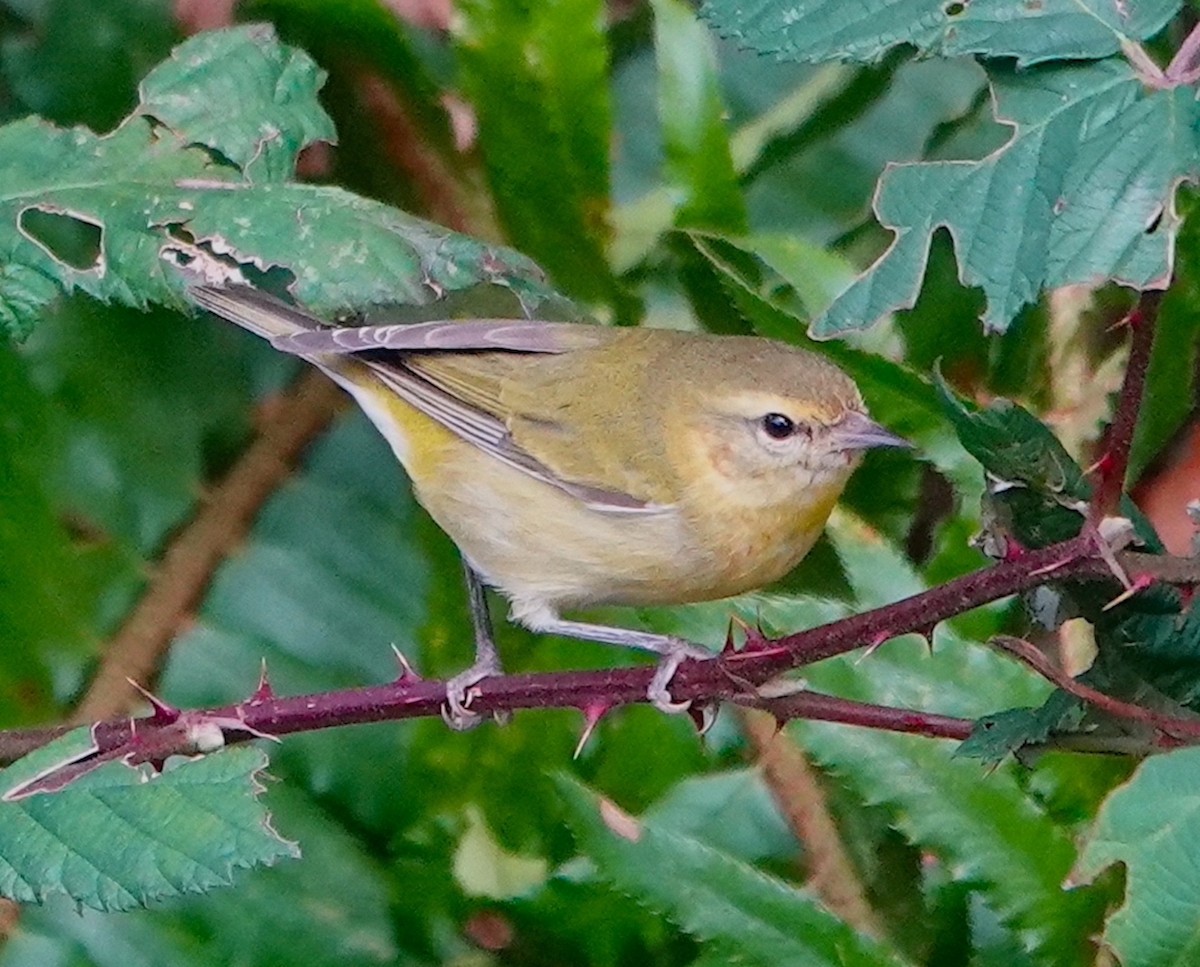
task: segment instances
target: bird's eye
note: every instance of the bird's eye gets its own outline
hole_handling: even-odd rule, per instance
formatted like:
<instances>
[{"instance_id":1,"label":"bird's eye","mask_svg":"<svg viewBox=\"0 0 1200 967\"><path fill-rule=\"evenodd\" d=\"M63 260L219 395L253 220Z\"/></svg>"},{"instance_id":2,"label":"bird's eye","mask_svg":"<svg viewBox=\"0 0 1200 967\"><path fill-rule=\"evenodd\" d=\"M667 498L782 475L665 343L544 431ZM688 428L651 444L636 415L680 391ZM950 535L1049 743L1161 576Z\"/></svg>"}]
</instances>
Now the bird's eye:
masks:
<instances>
[{"instance_id":1,"label":"bird's eye","mask_svg":"<svg viewBox=\"0 0 1200 967\"><path fill-rule=\"evenodd\" d=\"M786 415L778 413L770 413L761 418L761 424L764 431L769 437L778 440L787 439L796 433L798 428L796 423Z\"/></svg>"}]
</instances>

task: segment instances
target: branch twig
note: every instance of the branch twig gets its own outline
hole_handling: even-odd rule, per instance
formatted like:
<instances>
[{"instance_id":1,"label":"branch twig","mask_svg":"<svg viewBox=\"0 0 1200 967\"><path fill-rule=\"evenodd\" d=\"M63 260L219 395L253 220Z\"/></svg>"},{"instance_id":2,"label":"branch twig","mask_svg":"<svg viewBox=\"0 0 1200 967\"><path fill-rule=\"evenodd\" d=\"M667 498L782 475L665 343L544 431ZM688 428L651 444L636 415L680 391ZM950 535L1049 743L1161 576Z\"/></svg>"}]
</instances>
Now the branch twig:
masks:
<instances>
[{"instance_id":1,"label":"branch twig","mask_svg":"<svg viewBox=\"0 0 1200 967\"><path fill-rule=\"evenodd\" d=\"M1091 506L1092 522L1119 513L1120 499L1125 486L1131 449L1144 390L1159 310L1163 296L1162 291L1148 291L1142 293L1138 304L1125 320L1132 333L1129 358L1124 379L1110 428L1105 440L1105 450L1097 465L1099 478Z\"/></svg>"},{"instance_id":2,"label":"branch twig","mask_svg":"<svg viewBox=\"0 0 1200 967\"><path fill-rule=\"evenodd\" d=\"M1059 688L1095 706L1116 718L1122 718L1152 727L1166 737L1194 741L1200 738L1200 718L1167 715L1112 697L1076 680L1057 667L1032 643L1020 638L1001 635L992 638L989 642L993 647L1015 657Z\"/></svg>"},{"instance_id":3,"label":"branch twig","mask_svg":"<svg viewBox=\"0 0 1200 967\"><path fill-rule=\"evenodd\" d=\"M777 699L763 699L756 686L790 669L906 633L925 631L940 621L1053 579L1084 578L1114 581L1108 566L1088 538L1076 538L970 574L896 603L777 640L751 641L747 650L723 654L709 661L686 661L680 666L670 686L674 699L699 702L732 701L768 709L786 717L805 717L959 739L970 733L967 721L920 712L865 705L808 692ZM125 749L135 761L157 761L171 754L192 754L198 751L196 737L206 725L206 742L215 723L229 742L363 723L441 715L446 685L405 672L394 683L294 697L280 697L263 687L244 702L216 709L181 713L178 721L160 715L100 722L94 730L99 755ZM471 709L482 715L524 709L556 707L603 709L644 702L655 668L644 666L593 671L500 676L480 682ZM1126 571L1189 584L1200 581L1200 560L1125 553L1117 555ZM67 731L63 728L0 732L0 762L11 761Z\"/></svg>"},{"instance_id":4,"label":"branch twig","mask_svg":"<svg viewBox=\"0 0 1200 967\"><path fill-rule=\"evenodd\" d=\"M1088 523L1078 537L1014 557L887 606L774 640L750 631L743 651L726 651L712 661L685 661L670 684L674 699L704 704L724 700L765 708L782 718L802 717L962 739L970 732L970 723L948 717L871 705L805 692L774 698L762 695L758 686L792 669L912 632L930 635L937 623L985 604L1054 581L1089 579L1111 582L1115 572L1128 573L1140 587L1158 580L1187 587L1200 583L1200 560L1123 552L1117 555L1097 541L1095 521L1111 513L1119 504L1148 364L1160 295L1148 292L1130 318L1133 345ZM158 761L173 753L194 753L217 741L237 741L359 723L439 715L445 695L444 683L422 680L406 669L394 683L291 698L276 697L264 683L248 700L220 709L186 712L160 709L147 719L103 721L94 727L98 757L120 755L128 761ZM644 701L654 668L637 668L498 677L479 682L471 709L484 716L523 708L576 707L595 717L616 706ZM0 761L10 761L65 730L61 729L0 733ZM1179 720L1147 712L1163 734L1200 740L1193 718Z\"/></svg>"}]
</instances>

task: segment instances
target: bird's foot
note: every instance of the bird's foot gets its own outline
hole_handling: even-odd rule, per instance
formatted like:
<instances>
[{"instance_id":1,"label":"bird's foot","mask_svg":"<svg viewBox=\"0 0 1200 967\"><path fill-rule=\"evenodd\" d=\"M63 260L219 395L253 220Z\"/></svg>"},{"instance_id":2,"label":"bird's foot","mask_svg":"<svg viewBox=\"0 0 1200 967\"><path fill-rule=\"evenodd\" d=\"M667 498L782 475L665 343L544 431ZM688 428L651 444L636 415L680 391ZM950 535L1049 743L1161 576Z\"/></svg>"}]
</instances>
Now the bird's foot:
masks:
<instances>
[{"instance_id":1,"label":"bird's foot","mask_svg":"<svg viewBox=\"0 0 1200 967\"><path fill-rule=\"evenodd\" d=\"M660 661L647 690L647 697L653 706L664 713L677 714L689 711L693 701L674 702L668 687L680 665L687 660L708 660L715 657L713 653L680 640Z\"/></svg>"},{"instance_id":2,"label":"bird's foot","mask_svg":"<svg viewBox=\"0 0 1200 967\"><path fill-rule=\"evenodd\" d=\"M441 710L443 719L453 731L466 731L479 725L483 717L470 711L469 706L479 692L474 686L485 679L503 674L498 661L486 660L478 661L469 668L446 681L446 701ZM507 713L496 713L495 718L499 723L507 717Z\"/></svg>"}]
</instances>

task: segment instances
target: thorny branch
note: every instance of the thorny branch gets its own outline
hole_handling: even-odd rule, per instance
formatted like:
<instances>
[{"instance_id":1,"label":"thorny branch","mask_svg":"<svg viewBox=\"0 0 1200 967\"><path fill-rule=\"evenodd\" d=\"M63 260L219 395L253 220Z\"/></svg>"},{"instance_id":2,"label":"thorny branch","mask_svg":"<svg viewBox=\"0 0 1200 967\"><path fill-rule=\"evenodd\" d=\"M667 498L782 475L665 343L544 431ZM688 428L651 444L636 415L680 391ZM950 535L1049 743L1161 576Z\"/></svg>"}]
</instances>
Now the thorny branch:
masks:
<instances>
[{"instance_id":1,"label":"thorny branch","mask_svg":"<svg viewBox=\"0 0 1200 967\"><path fill-rule=\"evenodd\" d=\"M938 622L1051 581L1090 579L1117 583L1111 567L1112 552L1099 544L1094 526L1078 537L1044 548L1031 550L884 607L771 640L751 629L741 650L729 646L712 661L685 661L670 683L676 701L692 700L698 709L723 700L768 710L779 719L817 719L929 736L963 739L971 732L970 721L924 712L873 705L807 691L773 697L759 686L795 668L910 633L929 635ZM354 724L440 715L444 699L444 682L421 679L405 665L396 680L380 685L294 697L277 697L266 681L245 701L216 709L179 711L160 704L150 717L104 721L94 725L95 755L60 776L65 781L102 761L157 762L172 754L193 754L221 744ZM654 668L648 666L594 671L500 676L480 682L470 708L485 716L524 708L578 707L591 725L613 707L643 702ZM1144 383L1158 304L1158 294L1146 294L1131 324L1134 346L1109 437L1106 457L1101 463L1092 519L1110 512L1119 500ZM1200 559L1122 552L1115 559L1139 588L1158 582L1189 588L1200 583ZM0 732L0 761L12 761L67 730L62 728ZM1197 739L1195 721L1156 716L1137 719L1155 727L1165 747ZM1112 714L1139 716L1127 703L1109 701L1104 708ZM1061 686L1067 679L1048 665L1032 662L1034 668ZM1086 701L1096 699L1075 689Z\"/></svg>"}]
</instances>

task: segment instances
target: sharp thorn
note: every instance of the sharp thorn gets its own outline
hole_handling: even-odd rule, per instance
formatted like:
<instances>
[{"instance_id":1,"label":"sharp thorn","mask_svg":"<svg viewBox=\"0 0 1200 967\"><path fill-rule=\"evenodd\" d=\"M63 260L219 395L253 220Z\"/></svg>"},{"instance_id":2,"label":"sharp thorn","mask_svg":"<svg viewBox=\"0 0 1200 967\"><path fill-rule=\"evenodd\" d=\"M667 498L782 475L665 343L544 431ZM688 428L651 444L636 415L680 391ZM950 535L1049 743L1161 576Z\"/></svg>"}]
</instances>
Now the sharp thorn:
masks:
<instances>
[{"instance_id":1,"label":"sharp thorn","mask_svg":"<svg viewBox=\"0 0 1200 967\"><path fill-rule=\"evenodd\" d=\"M152 718L157 724L171 724L178 720L181 714L180 710L162 700L142 686L132 678L127 677L126 681L151 705L153 711Z\"/></svg>"},{"instance_id":2,"label":"sharp thorn","mask_svg":"<svg viewBox=\"0 0 1200 967\"><path fill-rule=\"evenodd\" d=\"M1155 580L1148 575L1141 575L1127 585L1125 590L1104 605L1101 610L1106 612L1133 597L1153 584Z\"/></svg>"},{"instance_id":3,"label":"sharp thorn","mask_svg":"<svg viewBox=\"0 0 1200 967\"><path fill-rule=\"evenodd\" d=\"M260 674L257 686L247 701L247 704L254 705L271 700L275 694L269 680L266 659L263 657L260 667Z\"/></svg>"},{"instance_id":4,"label":"sharp thorn","mask_svg":"<svg viewBox=\"0 0 1200 967\"><path fill-rule=\"evenodd\" d=\"M421 676L415 671L405 656L394 643L391 647L396 660L401 670L400 674L395 681L398 684L413 684L423 680Z\"/></svg>"},{"instance_id":5,"label":"sharp thorn","mask_svg":"<svg viewBox=\"0 0 1200 967\"><path fill-rule=\"evenodd\" d=\"M887 639L885 638L878 638L868 644L856 658L853 663L856 668L861 664L876 653L877 651Z\"/></svg>"},{"instance_id":6,"label":"sharp thorn","mask_svg":"<svg viewBox=\"0 0 1200 967\"><path fill-rule=\"evenodd\" d=\"M612 706L605 704L595 704L587 706L582 709L585 722L584 727L573 753L572 758L578 760L587 742L593 734L598 723Z\"/></svg>"},{"instance_id":7,"label":"sharp thorn","mask_svg":"<svg viewBox=\"0 0 1200 967\"><path fill-rule=\"evenodd\" d=\"M733 628L734 629L735 616L731 615L729 619L727 630L723 646L720 653L723 657L735 653Z\"/></svg>"}]
</instances>

